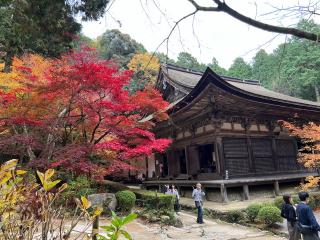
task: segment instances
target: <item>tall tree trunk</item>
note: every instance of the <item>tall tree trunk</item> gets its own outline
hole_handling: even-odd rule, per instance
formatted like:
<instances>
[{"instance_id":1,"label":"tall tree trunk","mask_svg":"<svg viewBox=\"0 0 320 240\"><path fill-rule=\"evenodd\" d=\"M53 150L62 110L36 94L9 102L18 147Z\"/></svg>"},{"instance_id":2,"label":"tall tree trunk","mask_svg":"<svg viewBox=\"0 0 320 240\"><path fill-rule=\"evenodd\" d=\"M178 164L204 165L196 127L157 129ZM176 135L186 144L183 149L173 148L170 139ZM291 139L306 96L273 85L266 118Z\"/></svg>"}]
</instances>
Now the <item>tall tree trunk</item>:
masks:
<instances>
[{"instance_id":1,"label":"tall tree trunk","mask_svg":"<svg viewBox=\"0 0 320 240\"><path fill-rule=\"evenodd\" d=\"M36 157L31 147L32 146L27 146L27 151L29 158L30 161L32 161L36 159ZM25 136L29 137L27 136L29 136L27 128L26 124L25 126L24 124L23 129Z\"/></svg>"},{"instance_id":2,"label":"tall tree trunk","mask_svg":"<svg viewBox=\"0 0 320 240\"><path fill-rule=\"evenodd\" d=\"M49 133L47 139L46 147L45 151L47 154L47 158L49 162L52 158L55 146L56 146L55 138L53 134ZM58 118L52 127L55 128L57 128L60 121L65 115L69 109L65 108L59 113Z\"/></svg>"},{"instance_id":3,"label":"tall tree trunk","mask_svg":"<svg viewBox=\"0 0 320 240\"><path fill-rule=\"evenodd\" d=\"M316 85L314 86L316 97L317 102L320 102L320 96L319 87Z\"/></svg>"},{"instance_id":4,"label":"tall tree trunk","mask_svg":"<svg viewBox=\"0 0 320 240\"><path fill-rule=\"evenodd\" d=\"M7 72L7 73L11 71L11 68L14 55L13 51L9 50L8 50L6 54L5 59L4 58L5 63L4 67L3 72Z\"/></svg>"}]
</instances>

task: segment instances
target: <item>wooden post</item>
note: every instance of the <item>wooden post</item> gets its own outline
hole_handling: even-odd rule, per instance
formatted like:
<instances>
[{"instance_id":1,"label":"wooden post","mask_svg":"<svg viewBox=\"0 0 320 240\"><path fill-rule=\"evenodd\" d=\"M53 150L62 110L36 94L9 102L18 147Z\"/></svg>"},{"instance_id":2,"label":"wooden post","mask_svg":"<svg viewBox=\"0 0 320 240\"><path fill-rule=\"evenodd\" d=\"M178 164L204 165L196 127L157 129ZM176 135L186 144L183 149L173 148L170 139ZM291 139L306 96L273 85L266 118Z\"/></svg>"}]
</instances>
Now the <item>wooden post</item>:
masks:
<instances>
[{"instance_id":1,"label":"wooden post","mask_svg":"<svg viewBox=\"0 0 320 240\"><path fill-rule=\"evenodd\" d=\"M207 192L205 187L203 187L203 191L205 192L205 196L204 197L207 202L208 200L208 192Z\"/></svg>"},{"instance_id":2,"label":"wooden post","mask_svg":"<svg viewBox=\"0 0 320 240\"><path fill-rule=\"evenodd\" d=\"M281 195L280 189L279 186L279 182L277 181L274 182L274 187L275 195L277 196Z\"/></svg>"},{"instance_id":3,"label":"wooden post","mask_svg":"<svg viewBox=\"0 0 320 240\"><path fill-rule=\"evenodd\" d=\"M220 186L220 187L222 202L227 203L228 201L227 190L224 184L222 183Z\"/></svg>"},{"instance_id":4,"label":"wooden post","mask_svg":"<svg viewBox=\"0 0 320 240\"><path fill-rule=\"evenodd\" d=\"M274 164L275 171L278 171L279 169L279 160L277 155L276 140L273 136L272 141L272 156Z\"/></svg>"},{"instance_id":5,"label":"wooden post","mask_svg":"<svg viewBox=\"0 0 320 240\"><path fill-rule=\"evenodd\" d=\"M99 216L96 216L94 219L92 227L92 240L98 240L99 228Z\"/></svg>"},{"instance_id":6,"label":"wooden post","mask_svg":"<svg viewBox=\"0 0 320 240\"><path fill-rule=\"evenodd\" d=\"M243 188L244 200L250 200L249 189L248 185L243 185Z\"/></svg>"}]
</instances>

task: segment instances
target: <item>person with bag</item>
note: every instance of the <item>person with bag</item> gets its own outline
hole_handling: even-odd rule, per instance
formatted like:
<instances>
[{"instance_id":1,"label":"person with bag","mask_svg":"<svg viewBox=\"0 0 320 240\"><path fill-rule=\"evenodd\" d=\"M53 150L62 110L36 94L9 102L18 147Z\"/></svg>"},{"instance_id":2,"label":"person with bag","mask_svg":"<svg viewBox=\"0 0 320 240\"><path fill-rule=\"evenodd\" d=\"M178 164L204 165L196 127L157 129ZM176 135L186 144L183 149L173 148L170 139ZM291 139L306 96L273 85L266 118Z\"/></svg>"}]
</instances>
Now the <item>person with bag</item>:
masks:
<instances>
[{"instance_id":1,"label":"person with bag","mask_svg":"<svg viewBox=\"0 0 320 240\"><path fill-rule=\"evenodd\" d=\"M200 183L198 183L197 182L195 190L193 187L192 198L194 199L195 203L195 205L198 211L197 218L197 223L199 224L203 224L203 203L202 199L205 195L206 194L202 191L202 187Z\"/></svg>"},{"instance_id":2,"label":"person with bag","mask_svg":"<svg viewBox=\"0 0 320 240\"><path fill-rule=\"evenodd\" d=\"M298 195L301 202L298 205L296 210L298 221L298 229L301 233L303 237L303 240L320 240L319 235L318 237L318 232L320 229L320 227L313 213L312 209L308 206L308 202L309 194L306 192L300 192Z\"/></svg>"},{"instance_id":3,"label":"person with bag","mask_svg":"<svg viewBox=\"0 0 320 240\"><path fill-rule=\"evenodd\" d=\"M289 195L285 195L283 196L284 204L282 205L281 212L281 216L287 220L287 225L289 236L288 240L299 240L301 239L301 235L299 231L298 230L296 212L291 202L291 196Z\"/></svg>"}]
</instances>

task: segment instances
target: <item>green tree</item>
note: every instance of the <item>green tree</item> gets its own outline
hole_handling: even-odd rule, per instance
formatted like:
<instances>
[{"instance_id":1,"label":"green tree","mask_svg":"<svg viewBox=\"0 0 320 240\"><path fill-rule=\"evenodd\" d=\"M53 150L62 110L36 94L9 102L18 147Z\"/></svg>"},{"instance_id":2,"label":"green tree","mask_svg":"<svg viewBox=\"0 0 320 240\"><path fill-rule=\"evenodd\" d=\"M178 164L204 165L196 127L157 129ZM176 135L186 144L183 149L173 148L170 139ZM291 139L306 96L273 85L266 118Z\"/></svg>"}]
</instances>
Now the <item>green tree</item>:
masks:
<instances>
[{"instance_id":1,"label":"green tree","mask_svg":"<svg viewBox=\"0 0 320 240\"><path fill-rule=\"evenodd\" d=\"M195 57L190 54L191 53L184 52L180 52L178 56L176 64L181 67L188 68L186 69L198 70L202 70L200 64Z\"/></svg>"},{"instance_id":2,"label":"green tree","mask_svg":"<svg viewBox=\"0 0 320 240\"><path fill-rule=\"evenodd\" d=\"M74 16L81 15L83 20L96 20L103 15L106 6L109 0L85 0L81 1L49 0L2 0L0 8L0 52L2 52L2 59L5 63L4 71L9 72L14 55L18 55L27 52L33 52L51 57L57 57L62 52L71 48L73 36L80 31L81 26L76 20Z\"/></svg>"},{"instance_id":3,"label":"green tree","mask_svg":"<svg viewBox=\"0 0 320 240\"><path fill-rule=\"evenodd\" d=\"M159 60L160 63L163 64L161 63L175 64L175 60L174 60L170 58L165 54L163 53L158 52L155 54Z\"/></svg>"},{"instance_id":4,"label":"green tree","mask_svg":"<svg viewBox=\"0 0 320 240\"><path fill-rule=\"evenodd\" d=\"M233 63L230 67L228 71L228 75L232 77L236 77L242 79L251 79L252 77L252 70L250 65L245 62L243 58L239 57L235 59Z\"/></svg>"},{"instance_id":5,"label":"green tree","mask_svg":"<svg viewBox=\"0 0 320 240\"><path fill-rule=\"evenodd\" d=\"M273 55L275 62L276 73L275 76L275 82L273 88L281 92L294 96L306 99L320 101L319 87L320 85L320 51L319 44L306 40L293 37L286 43L279 45L277 49L274 51ZM320 26L312 21L301 20L298 26L299 28L320 33Z\"/></svg>"},{"instance_id":6,"label":"green tree","mask_svg":"<svg viewBox=\"0 0 320 240\"><path fill-rule=\"evenodd\" d=\"M84 45L94 48L98 47L97 46L97 41L86 36L81 33L79 34L75 37L75 38L72 43L72 48L75 49L80 49L81 46Z\"/></svg>"},{"instance_id":7,"label":"green tree","mask_svg":"<svg viewBox=\"0 0 320 240\"><path fill-rule=\"evenodd\" d=\"M209 69L210 68L216 73L220 75L227 75L227 70L219 66L219 64L216 58L213 57L212 62L209 64L208 65Z\"/></svg>"},{"instance_id":8,"label":"green tree","mask_svg":"<svg viewBox=\"0 0 320 240\"><path fill-rule=\"evenodd\" d=\"M108 30L104 33L98 38L97 49L102 58L115 61L120 65L125 68L133 56L137 53L145 53L146 51L143 45L137 42L133 39L127 34L123 34L118 30L114 29L112 30Z\"/></svg>"},{"instance_id":9,"label":"green tree","mask_svg":"<svg viewBox=\"0 0 320 240\"><path fill-rule=\"evenodd\" d=\"M269 55L265 50L261 49L256 54L253 59L252 64L252 78L261 81L261 82L265 87L270 88L272 87L272 84L275 77L275 73L276 69L275 60L273 55Z\"/></svg>"}]
</instances>

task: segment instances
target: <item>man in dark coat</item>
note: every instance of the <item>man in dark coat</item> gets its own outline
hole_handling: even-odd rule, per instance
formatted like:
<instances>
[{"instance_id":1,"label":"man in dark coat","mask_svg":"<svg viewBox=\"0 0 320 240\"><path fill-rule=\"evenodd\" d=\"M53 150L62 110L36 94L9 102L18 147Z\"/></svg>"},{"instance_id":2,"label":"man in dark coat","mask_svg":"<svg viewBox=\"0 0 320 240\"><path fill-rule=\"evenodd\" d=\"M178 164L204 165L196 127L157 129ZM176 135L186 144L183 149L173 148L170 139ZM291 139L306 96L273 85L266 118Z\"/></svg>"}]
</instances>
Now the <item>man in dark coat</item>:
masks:
<instances>
[{"instance_id":1,"label":"man in dark coat","mask_svg":"<svg viewBox=\"0 0 320 240\"><path fill-rule=\"evenodd\" d=\"M308 206L308 202L309 194L305 192L300 192L299 194L299 198L301 202L298 205L296 211L298 219L298 227L303 236L303 240L320 240L319 235L318 237L318 232L320 229L320 227L313 213L312 209Z\"/></svg>"}]
</instances>

